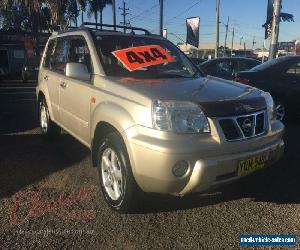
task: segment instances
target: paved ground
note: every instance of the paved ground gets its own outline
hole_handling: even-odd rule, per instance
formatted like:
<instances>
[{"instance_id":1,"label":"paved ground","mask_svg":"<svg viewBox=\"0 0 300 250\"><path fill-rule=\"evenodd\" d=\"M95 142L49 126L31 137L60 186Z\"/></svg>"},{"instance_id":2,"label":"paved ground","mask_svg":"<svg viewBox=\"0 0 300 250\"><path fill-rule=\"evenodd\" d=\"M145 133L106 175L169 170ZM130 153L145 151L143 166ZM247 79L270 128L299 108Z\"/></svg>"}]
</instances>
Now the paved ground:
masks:
<instances>
[{"instance_id":1,"label":"paved ground","mask_svg":"<svg viewBox=\"0 0 300 250\"><path fill-rule=\"evenodd\" d=\"M273 168L224 187L199 195L195 195L182 199L165 196L151 195L138 213L127 215L115 214L105 205L97 186L97 172L91 166L89 151L83 146L68 135L62 135L56 142L46 143L40 137L35 114L34 89L29 86L25 88L11 84L9 88L0 85L0 244L3 249L20 248L64 248L109 249L113 248L122 249L160 248L177 249L238 249L239 234L296 234L300 237L300 167L299 163L300 145L300 132L299 125L289 125L286 134L286 153L283 159Z\"/></svg>"}]
</instances>

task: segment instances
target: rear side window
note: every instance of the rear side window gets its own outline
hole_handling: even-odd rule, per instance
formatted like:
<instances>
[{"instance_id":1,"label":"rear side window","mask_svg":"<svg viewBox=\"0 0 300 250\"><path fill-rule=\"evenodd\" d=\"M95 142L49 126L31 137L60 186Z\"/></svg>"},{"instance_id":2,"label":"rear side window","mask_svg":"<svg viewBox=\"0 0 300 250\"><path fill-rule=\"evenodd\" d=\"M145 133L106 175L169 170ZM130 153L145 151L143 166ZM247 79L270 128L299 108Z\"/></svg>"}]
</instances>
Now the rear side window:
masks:
<instances>
[{"instance_id":1,"label":"rear side window","mask_svg":"<svg viewBox=\"0 0 300 250\"><path fill-rule=\"evenodd\" d=\"M243 61L239 61L239 67L238 71L245 71L249 70L254 67L258 65L259 63L260 65L260 62L252 61L245 61L241 60Z\"/></svg>"}]
</instances>

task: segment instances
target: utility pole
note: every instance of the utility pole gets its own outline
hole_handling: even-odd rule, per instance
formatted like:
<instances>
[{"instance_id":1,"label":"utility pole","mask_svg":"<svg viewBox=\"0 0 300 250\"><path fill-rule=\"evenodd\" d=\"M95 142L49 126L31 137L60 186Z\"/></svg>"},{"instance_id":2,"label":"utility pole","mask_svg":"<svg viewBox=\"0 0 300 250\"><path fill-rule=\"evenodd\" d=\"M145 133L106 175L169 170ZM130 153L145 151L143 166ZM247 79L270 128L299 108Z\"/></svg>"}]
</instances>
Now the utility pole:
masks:
<instances>
[{"instance_id":1,"label":"utility pole","mask_svg":"<svg viewBox=\"0 0 300 250\"><path fill-rule=\"evenodd\" d=\"M234 33L234 28L233 26L232 34L231 47L231 58L233 54L234 38L235 32Z\"/></svg>"},{"instance_id":2,"label":"utility pole","mask_svg":"<svg viewBox=\"0 0 300 250\"><path fill-rule=\"evenodd\" d=\"M244 55L246 58L246 42L244 42Z\"/></svg>"},{"instance_id":3,"label":"utility pole","mask_svg":"<svg viewBox=\"0 0 300 250\"><path fill-rule=\"evenodd\" d=\"M226 52L227 41L228 29L229 21L229 17L228 15L227 23L225 27L226 27L225 39L224 46L223 56L225 56Z\"/></svg>"},{"instance_id":4,"label":"utility pole","mask_svg":"<svg viewBox=\"0 0 300 250\"><path fill-rule=\"evenodd\" d=\"M252 41L253 47L253 51L254 49L254 47L256 43L255 38L254 36L253 38L253 43Z\"/></svg>"},{"instance_id":5,"label":"utility pole","mask_svg":"<svg viewBox=\"0 0 300 250\"><path fill-rule=\"evenodd\" d=\"M115 0L112 0L112 5L113 19L114 30L116 30L116 9Z\"/></svg>"},{"instance_id":6,"label":"utility pole","mask_svg":"<svg viewBox=\"0 0 300 250\"><path fill-rule=\"evenodd\" d=\"M274 0L274 9L272 22L271 41L269 55L269 59L272 59L276 57L278 46L279 27L280 18L281 4L282 0Z\"/></svg>"},{"instance_id":7,"label":"utility pole","mask_svg":"<svg viewBox=\"0 0 300 250\"><path fill-rule=\"evenodd\" d=\"M123 18L123 22L119 22L124 25L124 34L126 31L126 26L131 24L129 23L131 22L127 22L126 20L126 16L130 13L126 12L130 9L128 8L126 8L126 4L124 0L123 1L123 7L121 8L119 7L120 10L122 10L121 16L122 14Z\"/></svg>"},{"instance_id":8,"label":"utility pole","mask_svg":"<svg viewBox=\"0 0 300 250\"><path fill-rule=\"evenodd\" d=\"M160 4L160 36L163 36L163 0L159 0Z\"/></svg>"},{"instance_id":9,"label":"utility pole","mask_svg":"<svg viewBox=\"0 0 300 250\"><path fill-rule=\"evenodd\" d=\"M240 47L242 44L243 37L240 37Z\"/></svg>"},{"instance_id":10,"label":"utility pole","mask_svg":"<svg viewBox=\"0 0 300 250\"><path fill-rule=\"evenodd\" d=\"M215 58L219 57L218 56L219 40L219 23L220 25L219 16L220 4L220 0L216 0L216 38L215 53Z\"/></svg>"}]
</instances>

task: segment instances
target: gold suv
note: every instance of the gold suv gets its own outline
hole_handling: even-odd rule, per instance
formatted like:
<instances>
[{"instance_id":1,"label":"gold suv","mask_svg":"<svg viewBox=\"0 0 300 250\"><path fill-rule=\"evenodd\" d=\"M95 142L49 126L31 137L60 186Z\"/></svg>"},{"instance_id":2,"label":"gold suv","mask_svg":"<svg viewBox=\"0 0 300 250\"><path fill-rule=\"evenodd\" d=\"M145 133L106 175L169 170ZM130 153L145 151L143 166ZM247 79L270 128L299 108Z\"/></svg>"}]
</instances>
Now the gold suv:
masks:
<instances>
[{"instance_id":1,"label":"gold suv","mask_svg":"<svg viewBox=\"0 0 300 250\"><path fill-rule=\"evenodd\" d=\"M132 28L127 33L110 30L101 30L85 27L76 29L53 35L49 39L40 64L38 85L36 90L39 107L40 124L42 136L49 139L58 135L62 128L91 150L93 166L98 168L99 181L105 200L113 209L124 212L133 208L141 192L152 192L182 196L194 192L202 191L214 185L234 180L266 167L277 161L283 154L284 143L282 139L284 125L276 119L273 100L270 94L249 86L204 75L181 51L168 40L150 33L144 29Z\"/></svg>"}]
</instances>

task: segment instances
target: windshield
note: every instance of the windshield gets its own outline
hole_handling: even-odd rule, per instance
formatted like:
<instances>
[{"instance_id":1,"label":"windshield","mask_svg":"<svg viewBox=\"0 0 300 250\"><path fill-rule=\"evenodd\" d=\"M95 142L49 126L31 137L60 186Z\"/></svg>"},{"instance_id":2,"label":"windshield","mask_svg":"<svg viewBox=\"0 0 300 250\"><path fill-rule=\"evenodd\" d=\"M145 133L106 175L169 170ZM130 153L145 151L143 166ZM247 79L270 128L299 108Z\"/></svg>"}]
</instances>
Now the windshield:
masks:
<instances>
[{"instance_id":1,"label":"windshield","mask_svg":"<svg viewBox=\"0 0 300 250\"><path fill-rule=\"evenodd\" d=\"M96 41L97 47L102 61L105 72L108 76L116 76L140 78L189 78L201 76L200 72L186 57L180 50L169 41L145 37L109 35L96 35ZM141 46L158 46L164 50L173 60L169 61L154 65L149 65L132 70L128 69L121 60L117 57L115 52L132 47L145 48ZM151 59L151 54L146 57L142 57L142 54L138 54L138 59L143 60Z\"/></svg>"}]
</instances>

